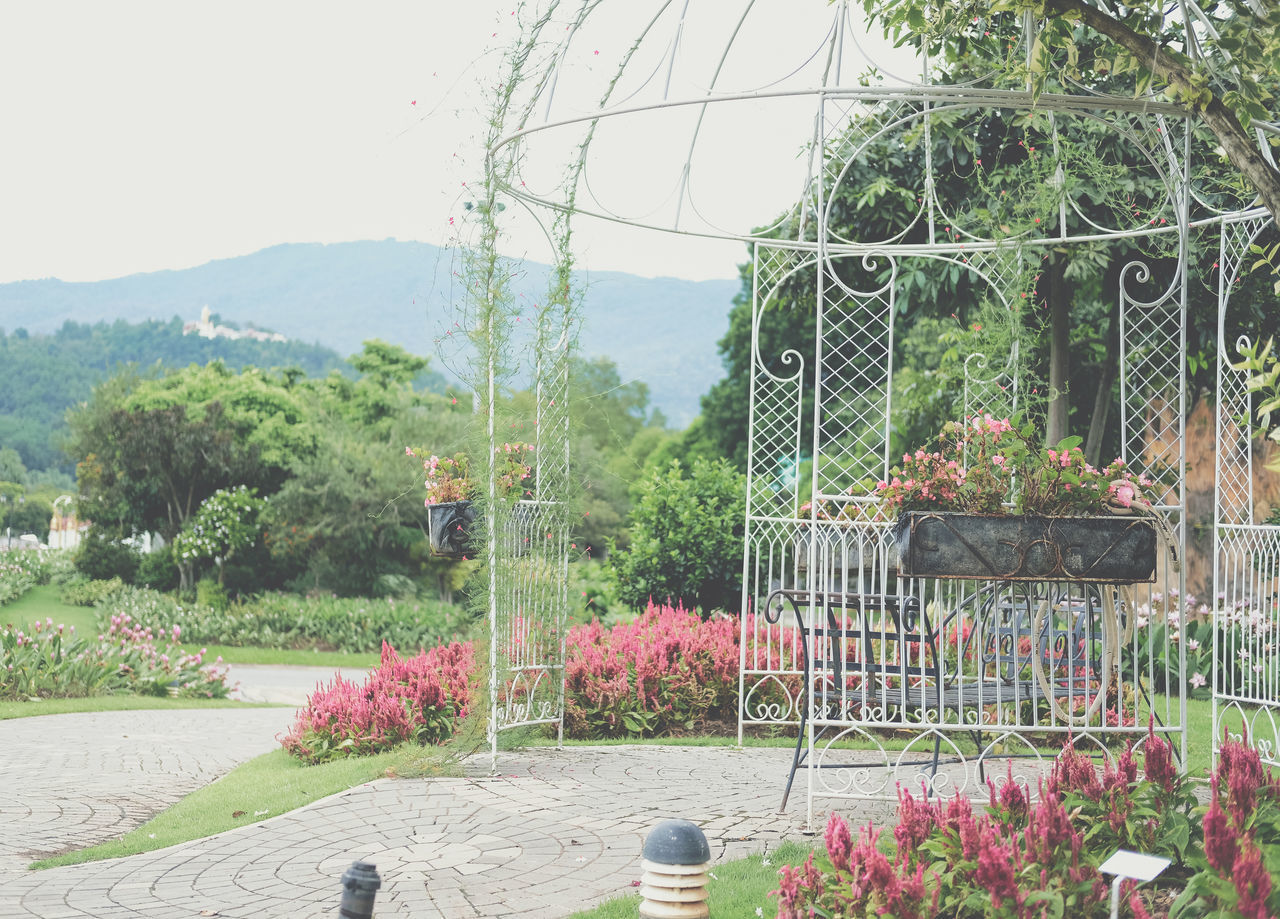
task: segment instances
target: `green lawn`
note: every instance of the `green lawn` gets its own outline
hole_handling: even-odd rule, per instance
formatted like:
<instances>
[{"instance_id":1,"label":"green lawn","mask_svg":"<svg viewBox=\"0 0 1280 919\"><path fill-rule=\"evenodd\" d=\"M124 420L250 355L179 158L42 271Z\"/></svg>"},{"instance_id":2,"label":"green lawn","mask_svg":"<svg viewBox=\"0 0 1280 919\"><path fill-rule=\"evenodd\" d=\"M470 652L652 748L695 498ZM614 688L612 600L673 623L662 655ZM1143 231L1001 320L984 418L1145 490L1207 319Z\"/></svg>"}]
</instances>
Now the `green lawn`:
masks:
<instances>
[{"instance_id":1,"label":"green lawn","mask_svg":"<svg viewBox=\"0 0 1280 919\"><path fill-rule=\"evenodd\" d=\"M241 707L248 708L274 707L266 704L219 700L184 699L163 697L134 695L113 695L84 698L69 698L28 701L0 701L0 720L35 716L82 712L133 710L180 710Z\"/></svg>"},{"instance_id":2,"label":"green lawn","mask_svg":"<svg viewBox=\"0 0 1280 919\"><path fill-rule=\"evenodd\" d=\"M707 887L710 919L748 919L757 915L758 908L764 916L776 915L777 901L768 895L776 889L779 868L784 864L801 865L814 850L813 846L785 841L773 851L715 865L710 869L712 876ZM638 893L612 898L594 908L573 913L569 919L635 919L640 898Z\"/></svg>"},{"instance_id":3,"label":"green lawn","mask_svg":"<svg viewBox=\"0 0 1280 919\"><path fill-rule=\"evenodd\" d=\"M74 626L79 634L93 636L98 631L93 609L66 604L60 599L58 588L52 585L44 585L33 588L20 598L5 606L0 608L0 622L12 624L27 631L36 620L43 622L51 618L55 624Z\"/></svg>"}]
</instances>

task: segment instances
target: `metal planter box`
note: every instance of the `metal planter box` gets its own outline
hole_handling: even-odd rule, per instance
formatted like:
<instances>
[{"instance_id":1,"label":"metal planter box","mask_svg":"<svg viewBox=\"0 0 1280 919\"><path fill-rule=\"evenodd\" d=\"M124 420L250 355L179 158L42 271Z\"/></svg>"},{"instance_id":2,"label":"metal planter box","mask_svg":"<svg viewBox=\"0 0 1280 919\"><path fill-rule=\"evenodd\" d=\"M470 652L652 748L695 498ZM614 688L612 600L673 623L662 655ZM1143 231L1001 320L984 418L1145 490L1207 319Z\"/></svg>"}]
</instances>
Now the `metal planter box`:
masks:
<instances>
[{"instance_id":1,"label":"metal planter box","mask_svg":"<svg viewBox=\"0 0 1280 919\"><path fill-rule=\"evenodd\" d=\"M1022 516L990 516L943 512L913 511L900 514L895 530L900 575L914 577L1025 581L1065 580L1110 583L1154 582L1155 576L1157 536L1152 520L1137 516L1054 517Z\"/></svg>"},{"instance_id":2,"label":"metal planter box","mask_svg":"<svg viewBox=\"0 0 1280 919\"><path fill-rule=\"evenodd\" d=\"M470 528L476 517L476 510L471 501L460 501L427 505L430 544L433 555L454 558L464 558L472 554L470 548Z\"/></svg>"}]
</instances>

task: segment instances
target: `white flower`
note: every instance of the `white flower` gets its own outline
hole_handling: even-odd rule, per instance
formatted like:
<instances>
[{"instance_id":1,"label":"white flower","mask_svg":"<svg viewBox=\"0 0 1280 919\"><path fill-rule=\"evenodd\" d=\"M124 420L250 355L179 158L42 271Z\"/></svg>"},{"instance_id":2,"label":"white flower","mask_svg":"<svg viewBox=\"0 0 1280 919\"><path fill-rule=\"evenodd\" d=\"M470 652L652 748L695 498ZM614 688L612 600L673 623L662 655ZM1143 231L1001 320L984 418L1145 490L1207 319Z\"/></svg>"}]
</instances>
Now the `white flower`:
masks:
<instances>
[{"instance_id":1,"label":"white flower","mask_svg":"<svg viewBox=\"0 0 1280 919\"><path fill-rule=\"evenodd\" d=\"M1194 688L1199 688L1204 686L1207 681L1202 673L1196 673L1191 676L1189 683Z\"/></svg>"}]
</instances>

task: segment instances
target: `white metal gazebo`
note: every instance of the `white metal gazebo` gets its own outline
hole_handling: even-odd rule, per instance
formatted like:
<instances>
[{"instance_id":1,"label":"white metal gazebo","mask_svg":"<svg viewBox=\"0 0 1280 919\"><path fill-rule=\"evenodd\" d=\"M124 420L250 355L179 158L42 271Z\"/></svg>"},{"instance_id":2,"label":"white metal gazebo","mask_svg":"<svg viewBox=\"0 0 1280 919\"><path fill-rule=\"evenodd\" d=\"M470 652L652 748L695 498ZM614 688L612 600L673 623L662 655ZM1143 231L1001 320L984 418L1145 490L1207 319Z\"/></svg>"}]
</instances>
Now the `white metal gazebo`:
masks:
<instances>
[{"instance_id":1,"label":"white metal gazebo","mask_svg":"<svg viewBox=\"0 0 1280 919\"><path fill-rule=\"evenodd\" d=\"M1186 536L1187 311L1193 285L1215 286L1221 313L1250 242L1271 222L1266 213L1200 180L1212 144L1184 109L1119 86L1081 85L1063 77L1035 92L999 65L938 67L870 36L858 3L651 1L543 4L512 59L513 104L490 148L491 162L507 164L497 188L554 230L552 248L571 263L568 221L601 221L685 241L740 244L751 260L751 383L747 439L748 503L743 565L740 730L799 724L808 797L895 797L898 783L974 791L988 772L1052 759L1044 750L1067 739L1102 756L1155 730L1185 750L1184 579L1178 562ZM890 475L903 419L895 361L923 280L945 276L974 306L1009 323L1003 349L971 354L952 402L960 414L1006 416L1044 396L1028 377L1027 315L1042 298L1042 271L1097 260L1097 299L1115 311L1119 451L1130 467L1160 483L1150 496L1173 534L1153 582L1133 585L933 580L901 577L888 522L877 508L874 484ZM1215 681L1217 712L1233 711L1276 747L1276 530L1255 526L1244 480L1218 489L1216 586L1229 608L1253 613L1256 629L1221 629L1220 655L1252 654L1265 678ZM1028 18L973 21L972 41L1029 63L1039 24ZM1242 450L1248 404L1241 382L1223 369L1220 440ZM1191 259L1217 233L1213 268Z\"/></svg>"}]
</instances>

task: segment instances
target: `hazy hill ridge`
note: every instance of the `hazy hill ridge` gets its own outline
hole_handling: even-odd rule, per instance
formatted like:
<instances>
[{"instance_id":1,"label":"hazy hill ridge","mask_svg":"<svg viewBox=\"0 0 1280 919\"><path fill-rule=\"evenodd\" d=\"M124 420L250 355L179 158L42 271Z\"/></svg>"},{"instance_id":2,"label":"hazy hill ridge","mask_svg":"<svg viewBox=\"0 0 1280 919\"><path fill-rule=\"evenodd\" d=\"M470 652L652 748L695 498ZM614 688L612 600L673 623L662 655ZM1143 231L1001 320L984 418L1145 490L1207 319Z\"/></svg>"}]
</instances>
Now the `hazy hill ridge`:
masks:
<instances>
[{"instance_id":1,"label":"hazy hill ridge","mask_svg":"<svg viewBox=\"0 0 1280 919\"><path fill-rule=\"evenodd\" d=\"M457 296L455 253L429 244L389 240L326 244L283 244L241 257L213 261L190 269L155 272L96 282L67 282L51 279L0 284L0 324L6 331L54 332L67 320L78 322L196 319L204 305L227 321L277 331L296 341L324 345L345 356L358 352L362 340L377 337L400 345L414 353L435 357L434 340L444 332L450 299ZM732 298L739 290L738 280L692 281L669 278L644 278L614 271L585 274L584 324L580 348L587 357L606 355L616 362L624 379L639 379L649 385L653 404L679 425L687 422L698 412L698 399L723 373L714 343L724 334ZM515 283L514 294L536 300L544 292L547 266L531 263ZM434 359L435 369L448 370Z\"/></svg>"}]
</instances>

